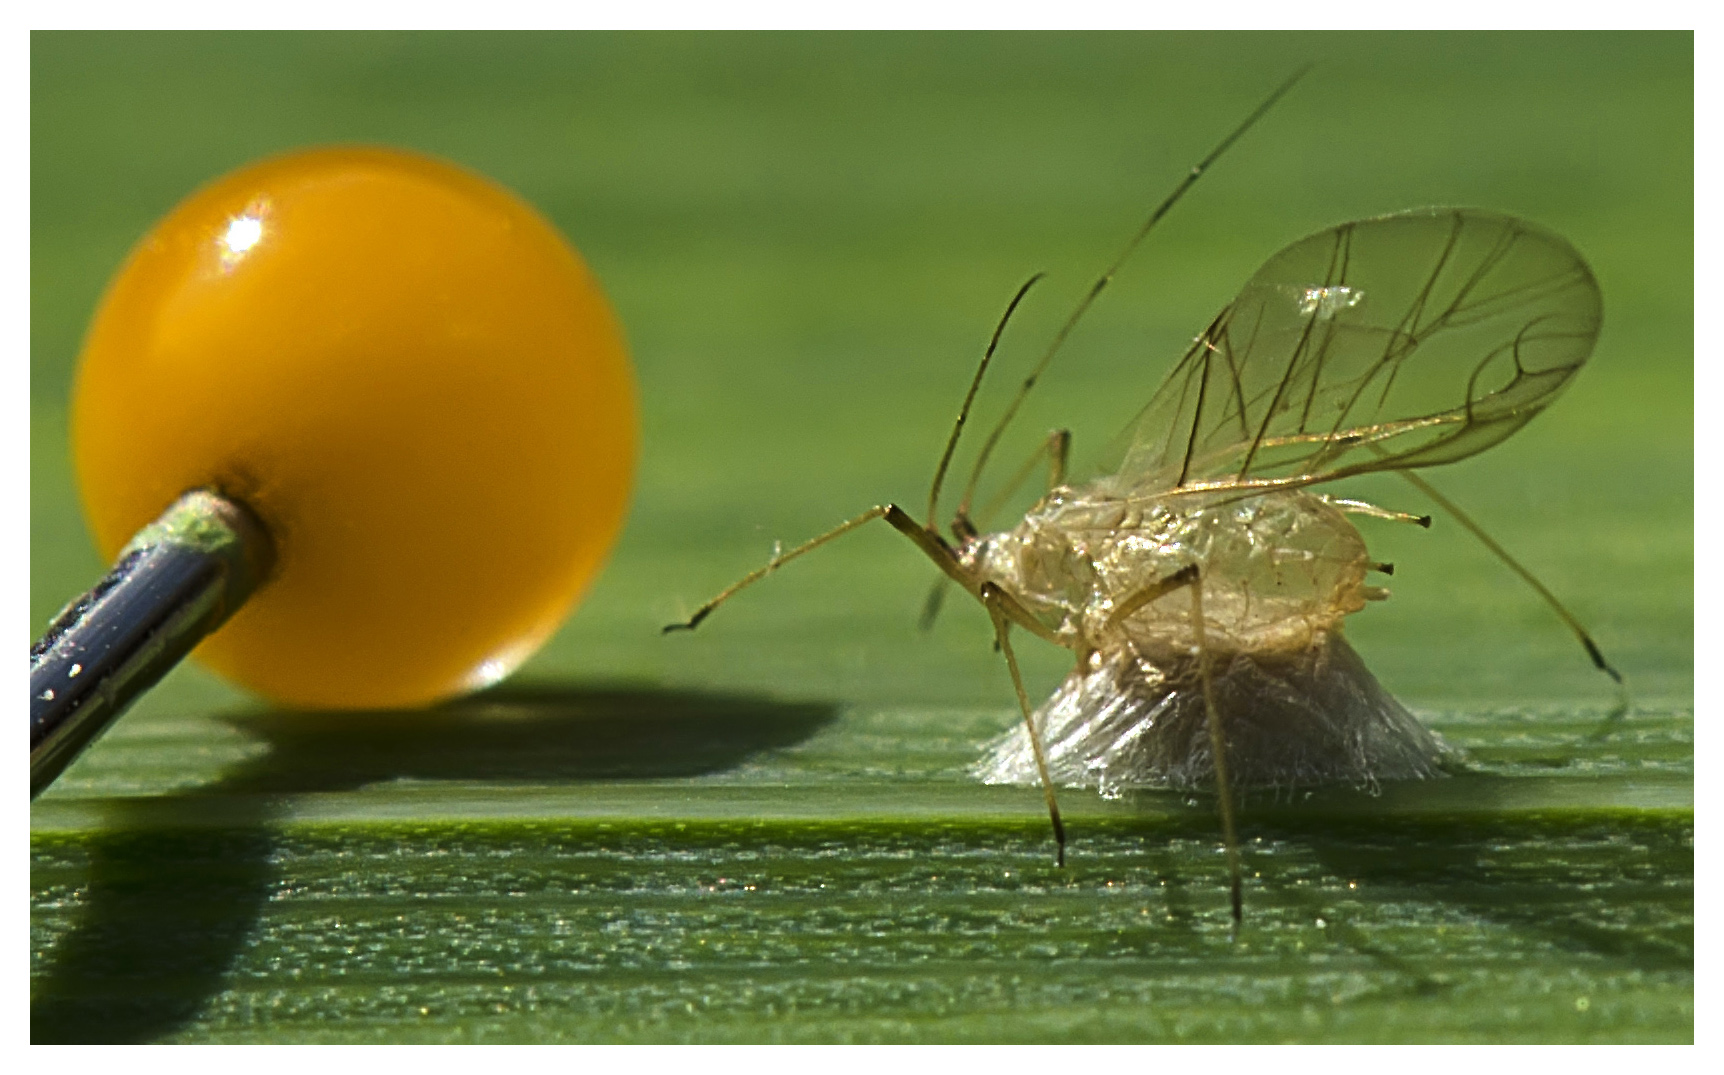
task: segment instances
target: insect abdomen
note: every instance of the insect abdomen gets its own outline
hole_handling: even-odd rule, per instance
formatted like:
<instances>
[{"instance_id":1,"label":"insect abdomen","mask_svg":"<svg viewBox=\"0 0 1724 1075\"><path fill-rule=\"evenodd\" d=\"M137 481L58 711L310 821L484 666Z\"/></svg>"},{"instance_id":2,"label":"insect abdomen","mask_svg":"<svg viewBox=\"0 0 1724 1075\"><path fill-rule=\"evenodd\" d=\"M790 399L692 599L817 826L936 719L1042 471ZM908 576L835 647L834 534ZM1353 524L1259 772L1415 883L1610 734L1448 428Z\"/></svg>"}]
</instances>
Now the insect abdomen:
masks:
<instances>
[{"instance_id":1,"label":"insect abdomen","mask_svg":"<svg viewBox=\"0 0 1724 1075\"><path fill-rule=\"evenodd\" d=\"M1175 498L1131 503L1077 492L1044 501L1014 531L989 538L981 569L1070 639L1073 648L1106 651L1129 643L1147 658L1189 654L1194 644L1189 595L1169 592L1116 624L1110 622L1119 606L1137 593L1195 563L1201 570L1207 644L1218 652L1289 652L1309 648L1320 634L1337 629L1345 616L1365 606L1364 579L1370 560L1359 532L1336 510L1311 494L1289 492L1209 501Z\"/></svg>"}]
</instances>

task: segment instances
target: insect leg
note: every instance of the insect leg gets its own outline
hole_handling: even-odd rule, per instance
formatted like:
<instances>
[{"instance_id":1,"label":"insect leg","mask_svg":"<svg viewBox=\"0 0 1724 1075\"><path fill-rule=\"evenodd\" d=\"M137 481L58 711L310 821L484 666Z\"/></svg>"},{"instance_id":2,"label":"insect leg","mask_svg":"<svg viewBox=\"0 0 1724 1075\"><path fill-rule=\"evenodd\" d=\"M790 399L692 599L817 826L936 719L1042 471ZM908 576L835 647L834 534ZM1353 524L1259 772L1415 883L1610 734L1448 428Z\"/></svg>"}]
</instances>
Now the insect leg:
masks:
<instances>
[{"instance_id":1,"label":"insect leg","mask_svg":"<svg viewBox=\"0 0 1724 1075\"><path fill-rule=\"evenodd\" d=\"M1226 760L1226 741L1214 695L1203 613L1201 571L1197 564L1193 564L1138 591L1120 603L1110 617L1107 626L1111 628L1117 627L1138 610L1181 587L1189 586L1191 590L1193 633L1197 651L1199 676L1203 696L1229 871L1231 907L1235 932L1242 921L1242 877L1234 807Z\"/></svg>"},{"instance_id":2,"label":"insect leg","mask_svg":"<svg viewBox=\"0 0 1724 1075\"><path fill-rule=\"evenodd\" d=\"M948 577L943 574L935 577L924 601L923 609L918 619L918 628L924 631L931 630L943 606L947 587L950 581Z\"/></svg>"},{"instance_id":3,"label":"insect leg","mask_svg":"<svg viewBox=\"0 0 1724 1075\"><path fill-rule=\"evenodd\" d=\"M1231 785L1226 766L1226 742L1214 696L1210 666L1205 636L1201 577L1194 577L1191 584L1193 611L1193 632L1197 646L1200 679L1203 694L1230 878L1231 908L1235 934L1242 922L1242 875Z\"/></svg>"},{"instance_id":4,"label":"insect leg","mask_svg":"<svg viewBox=\"0 0 1724 1075\"><path fill-rule=\"evenodd\" d=\"M993 582L981 584L979 595L993 622L998 646L1005 657L1032 749L1056 841L1056 863L1060 868L1065 865L1066 836L1040 738L1009 637L1012 618L1007 610L1010 597Z\"/></svg>"},{"instance_id":5,"label":"insect leg","mask_svg":"<svg viewBox=\"0 0 1724 1075\"><path fill-rule=\"evenodd\" d=\"M1013 475L1000 492L977 515L983 526L1004 507L1011 498L1016 495L1045 456L1048 469L1047 491L1063 484L1068 468L1072 434L1067 429L1057 429L1052 431ZM954 534L976 533L977 524L971 520L969 502L967 498L959 507L952 525Z\"/></svg>"},{"instance_id":6,"label":"insect leg","mask_svg":"<svg viewBox=\"0 0 1724 1075\"><path fill-rule=\"evenodd\" d=\"M1199 579L1199 568L1194 563L1161 580L1151 583L1118 604L1105 625L1106 630L1116 629L1130 616L1161 597L1183 586L1194 584Z\"/></svg>"},{"instance_id":7,"label":"insect leg","mask_svg":"<svg viewBox=\"0 0 1724 1075\"><path fill-rule=\"evenodd\" d=\"M1420 476L1409 470L1399 470L1400 474L1473 535L1490 551L1537 592L1578 638L1595 666L1604 672L1620 685L1625 684L1622 675L1608 663L1595 643L1579 620L1558 600L1556 596L1455 504L1437 491Z\"/></svg>"},{"instance_id":8,"label":"insect leg","mask_svg":"<svg viewBox=\"0 0 1724 1075\"><path fill-rule=\"evenodd\" d=\"M781 566L875 519L883 518L912 541L950 577L969 588L973 585L950 549L938 536L915 521L893 503L875 507L788 552L774 555L765 566L747 575L703 605L687 621L667 625L662 631L692 630L718 607L740 591L764 578Z\"/></svg>"},{"instance_id":9,"label":"insect leg","mask_svg":"<svg viewBox=\"0 0 1724 1075\"><path fill-rule=\"evenodd\" d=\"M980 516L983 526L1029 478L1040 461L1046 456L1049 475L1047 488L1051 489L1063 484L1068 467L1071 439L1070 430L1059 429L1051 432L1048 437L1022 465L999 496L982 509ZM943 575L936 578L930 588L918 624L923 631L931 628L943 604L949 579ZM968 516L969 506L965 503L959 507L951 527L954 537L961 541L978 533L977 524Z\"/></svg>"}]
</instances>

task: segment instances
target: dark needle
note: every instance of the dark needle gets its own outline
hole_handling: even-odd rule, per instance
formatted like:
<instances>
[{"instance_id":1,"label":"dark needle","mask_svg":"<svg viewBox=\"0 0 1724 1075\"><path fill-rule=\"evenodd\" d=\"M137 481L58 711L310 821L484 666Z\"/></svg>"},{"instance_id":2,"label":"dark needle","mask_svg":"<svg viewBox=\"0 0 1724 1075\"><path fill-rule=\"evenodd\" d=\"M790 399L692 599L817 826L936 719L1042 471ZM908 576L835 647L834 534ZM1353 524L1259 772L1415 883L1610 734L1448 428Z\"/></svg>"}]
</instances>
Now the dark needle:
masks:
<instances>
[{"instance_id":1,"label":"dark needle","mask_svg":"<svg viewBox=\"0 0 1724 1075\"><path fill-rule=\"evenodd\" d=\"M114 567L95 587L62 610L31 650L31 798L36 797L143 692L152 686L206 636L227 620L269 574L275 555L266 530L248 509L213 492L198 490L182 496L122 550Z\"/></svg>"}]
</instances>

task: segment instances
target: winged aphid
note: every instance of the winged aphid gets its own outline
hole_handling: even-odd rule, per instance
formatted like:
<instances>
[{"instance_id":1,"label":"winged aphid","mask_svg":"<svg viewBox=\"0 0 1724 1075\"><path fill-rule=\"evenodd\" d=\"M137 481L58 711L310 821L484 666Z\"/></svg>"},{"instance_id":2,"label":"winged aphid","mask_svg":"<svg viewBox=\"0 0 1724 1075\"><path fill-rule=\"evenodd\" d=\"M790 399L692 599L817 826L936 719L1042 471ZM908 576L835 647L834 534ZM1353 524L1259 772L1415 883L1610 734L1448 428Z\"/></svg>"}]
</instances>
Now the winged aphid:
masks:
<instances>
[{"instance_id":1,"label":"winged aphid","mask_svg":"<svg viewBox=\"0 0 1724 1075\"><path fill-rule=\"evenodd\" d=\"M694 628L722 602L784 563L876 518L888 521L989 612L1025 721L990 746L975 772L990 783L1039 783L1044 790L1063 865L1065 837L1054 786L1090 787L1111 795L1133 787L1216 788L1231 872L1233 918L1242 915L1234 789L1362 784L1436 776L1447 749L1379 684L1344 638L1344 619L1387 594L1367 578L1393 568L1373 560L1349 513L1431 522L1326 492L1340 479L1391 470L1405 475L1530 582L1578 635L1597 665L1619 680L1580 625L1540 583L1413 471L1474 456L1510 436L1558 396L1592 352L1603 310L1598 285L1582 257L1560 236L1508 215L1476 209L1422 209L1341 224L1293 243L1270 258L1195 340L1135 420L1118 466L1086 483L1065 483L1068 435L1057 431L1046 443L1052 486L1012 529L983 534L969 509L978 481L1001 434L1068 334L1130 254L1197 177L1293 84L1289 80L1187 176L1078 304L985 441L946 538L934 528L942 483L983 375L1012 313L1039 276L1014 295L981 361L933 480L926 525L892 504L878 506L770 561L667 630ZM1011 645L1013 626L1074 652L1076 666L1052 697L1032 710Z\"/></svg>"}]
</instances>

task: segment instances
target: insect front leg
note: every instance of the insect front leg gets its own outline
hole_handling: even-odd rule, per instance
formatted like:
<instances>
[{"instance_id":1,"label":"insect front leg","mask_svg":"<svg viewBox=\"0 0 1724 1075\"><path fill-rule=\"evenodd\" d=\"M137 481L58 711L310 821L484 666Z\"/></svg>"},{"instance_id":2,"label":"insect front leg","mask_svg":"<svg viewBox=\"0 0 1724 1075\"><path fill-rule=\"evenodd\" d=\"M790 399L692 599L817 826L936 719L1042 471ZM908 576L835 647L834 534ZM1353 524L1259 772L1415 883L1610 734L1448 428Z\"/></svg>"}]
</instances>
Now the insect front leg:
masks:
<instances>
[{"instance_id":1,"label":"insect front leg","mask_svg":"<svg viewBox=\"0 0 1724 1075\"><path fill-rule=\"evenodd\" d=\"M1072 436L1068 429L1054 429L1011 477L1002 490L976 514L984 526L1014 496L1018 493L1039 465L1047 465L1048 480L1045 488L1048 492L1064 483L1068 468ZM976 534L979 530L971 515L970 501L967 495L956 511L951 527L954 536L961 540Z\"/></svg>"},{"instance_id":2,"label":"insect front leg","mask_svg":"<svg viewBox=\"0 0 1724 1075\"><path fill-rule=\"evenodd\" d=\"M875 519L884 519L911 540L949 577L971 590L973 584L949 546L934 533L917 522L895 504L887 504L872 508L786 553L775 554L765 566L747 575L700 607L687 621L667 625L662 629L666 633L678 630L692 630L723 603L742 590L766 577L781 566Z\"/></svg>"},{"instance_id":3,"label":"insect front leg","mask_svg":"<svg viewBox=\"0 0 1724 1075\"><path fill-rule=\"evenodd\" d=\"M1045 458L1048 469L1047 491L1064 484L1069 462L1071 432L1065 429L1055 429L1017 471L1002 492L986 505L978 515L984 526L1012 496L1018 492ZM941 609L950 579L943 576L935 579L928 592L918 624L922 630L930 630ZM980 530L970 515L967 499L957 510L951 523L951 533L961 542L976 536Z\"/></svg>"},{"instance_id":4,"label":"insect front leg","mask_svg":"<svg viewBox=\"0 0 1724 1075\"><path fill-rule=\"evenodd\" d=\"M978 596L988 611L994 626L998 648L1004 654L1031 745L1056 841L1056 865L1064 868L1066 836L1039 733L1034 723L1033 714L1009 637L1010 628L1016 617L1011 608L1023 608L1012 597L993 582L985 582L979 588Z\"/></svg>"},{"instance_id":5,"label":"insect front leg","mask_svg":"<svg viewBox=\"0 0 1724 1075\"><path fill-rule=\"evenodd\" d=\"M1191 592L1193 633L1211 751L1229 871L1231 907L1235 933L1242 921L1242 874L1230 777L1227 768L1227 744L1214 694L1205 630L1202 574L1199 566L1193 563L1162 580L1152 583L1120 602L1106 623L1109 629L1118 627L1133 614L1154 601L1182 587L1189 587Z\"/></svg>"}]
</instances>

